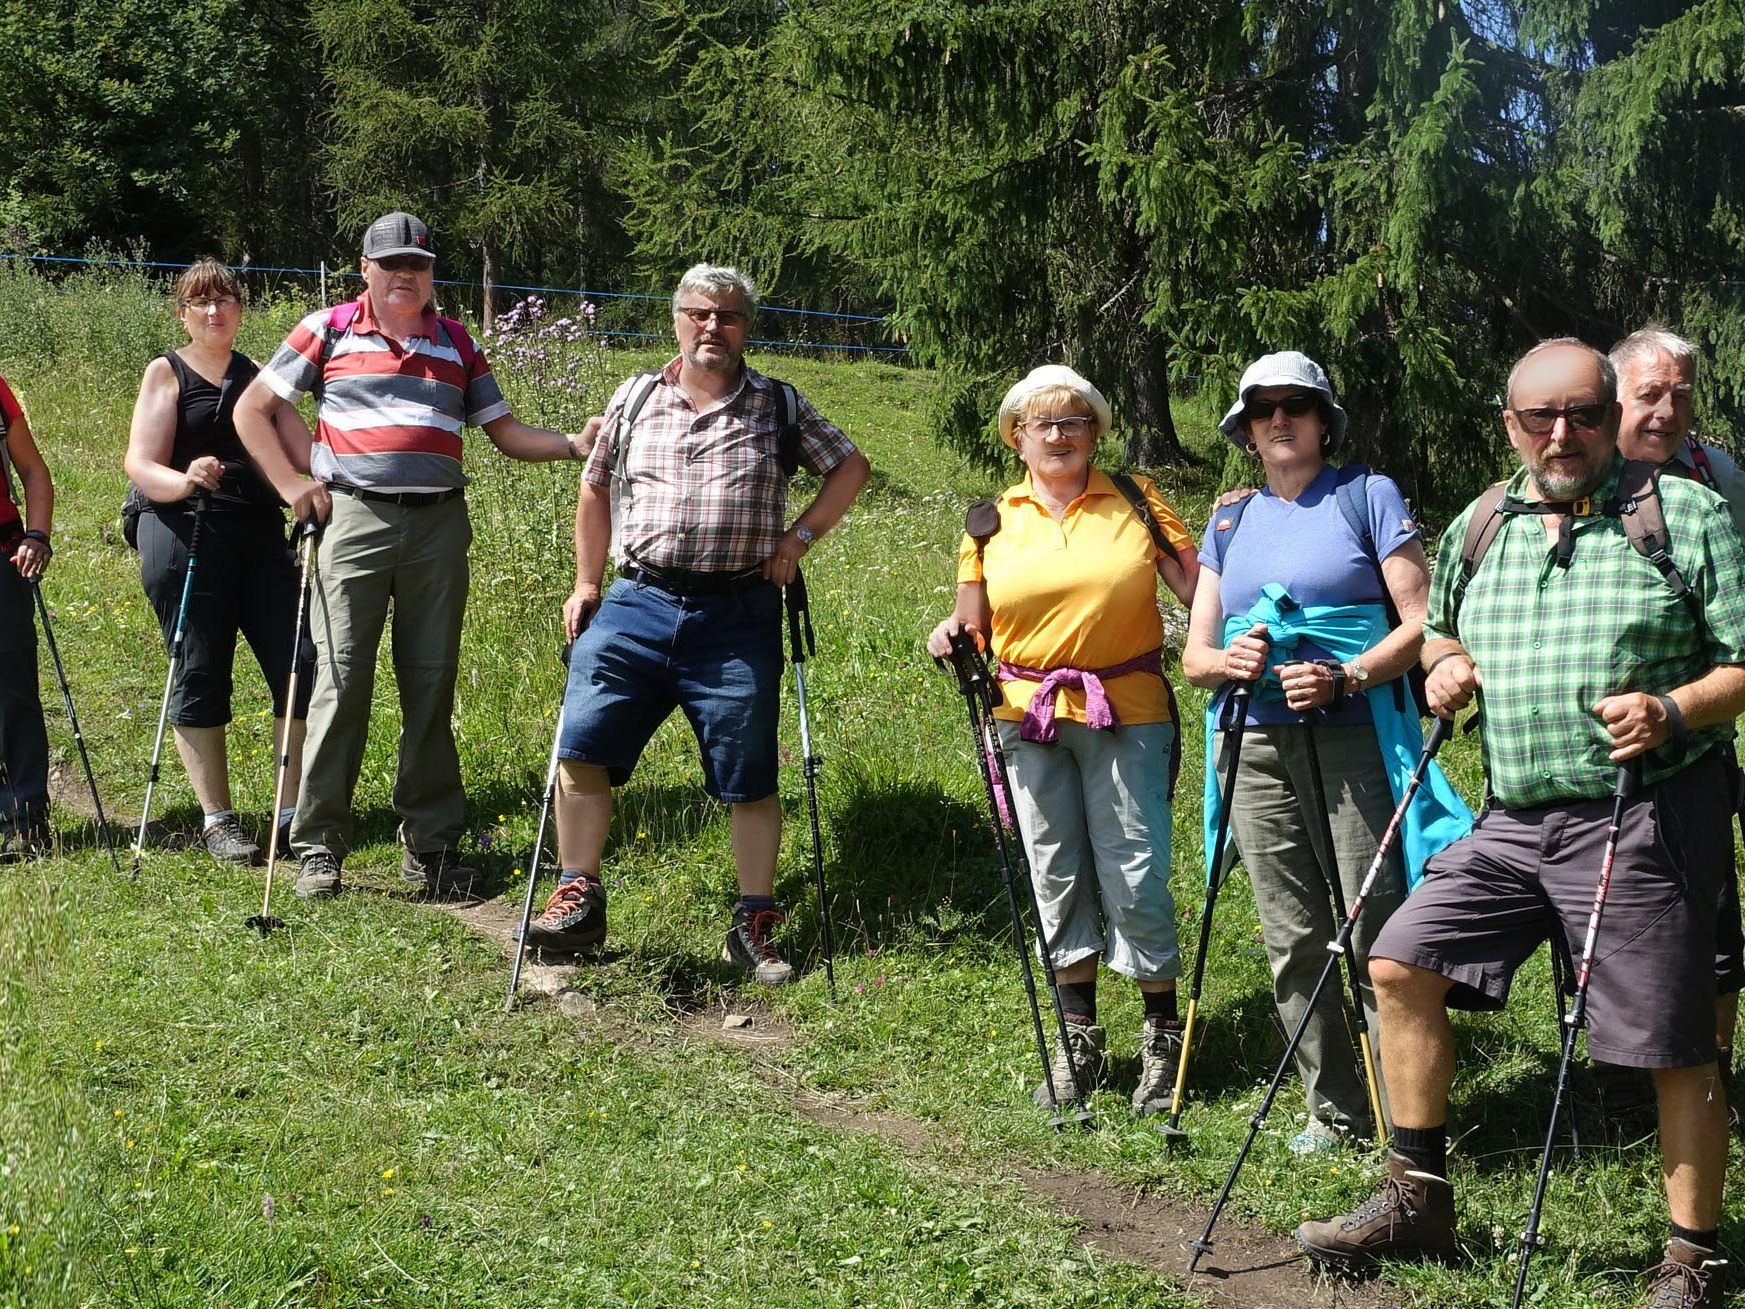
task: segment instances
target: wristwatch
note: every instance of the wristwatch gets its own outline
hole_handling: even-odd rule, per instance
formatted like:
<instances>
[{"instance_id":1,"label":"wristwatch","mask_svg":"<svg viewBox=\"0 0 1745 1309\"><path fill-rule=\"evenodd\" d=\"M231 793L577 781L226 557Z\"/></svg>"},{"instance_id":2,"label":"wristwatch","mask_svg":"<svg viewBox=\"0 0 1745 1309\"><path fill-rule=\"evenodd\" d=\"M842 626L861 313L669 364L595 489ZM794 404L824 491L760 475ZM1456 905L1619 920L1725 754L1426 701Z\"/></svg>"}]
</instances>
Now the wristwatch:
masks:
<instances>
[{"instance_id":1,"label":"wristwatch","mask_svg":"<svg viewBox=\"0 0 1745 1309\"><path fill-rule=\"evenodd\" d=\"M802 524L796 523L792 530L797 539L808 547L816 541L818 534Z\"/></svg>"},{"instance_id":2,"label":"wristwatch","mask_svg":"<svg viewBox=\"0 0 1745 1309\"><path fill-rule=\"evenodd\" d=\"M1367 691L1370 680L1370 672L1359 659L1350 660L1348 665L1351 679L1350 693L1354 695Z\"/></svg>"}]
</instances>

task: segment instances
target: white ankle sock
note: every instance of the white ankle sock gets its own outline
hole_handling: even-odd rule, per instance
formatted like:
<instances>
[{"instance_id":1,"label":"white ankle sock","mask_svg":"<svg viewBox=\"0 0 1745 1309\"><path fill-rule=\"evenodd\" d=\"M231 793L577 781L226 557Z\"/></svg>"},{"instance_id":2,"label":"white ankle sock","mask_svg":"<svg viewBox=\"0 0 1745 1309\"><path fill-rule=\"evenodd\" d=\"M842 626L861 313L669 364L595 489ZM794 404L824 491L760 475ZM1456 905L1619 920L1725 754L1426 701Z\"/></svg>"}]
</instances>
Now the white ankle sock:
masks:
<instances>
[{"instance_id":1,"label":"white ankle sock","mask_svg":"<svg viewBox=\"0 0 1745 1309\"><path fill-rule=\"evenodd\" d=\"M236 812L232 809L223 810L205 814L203 830L209 829L225 818L234 817Z\"/></svg>"}]
</instances>

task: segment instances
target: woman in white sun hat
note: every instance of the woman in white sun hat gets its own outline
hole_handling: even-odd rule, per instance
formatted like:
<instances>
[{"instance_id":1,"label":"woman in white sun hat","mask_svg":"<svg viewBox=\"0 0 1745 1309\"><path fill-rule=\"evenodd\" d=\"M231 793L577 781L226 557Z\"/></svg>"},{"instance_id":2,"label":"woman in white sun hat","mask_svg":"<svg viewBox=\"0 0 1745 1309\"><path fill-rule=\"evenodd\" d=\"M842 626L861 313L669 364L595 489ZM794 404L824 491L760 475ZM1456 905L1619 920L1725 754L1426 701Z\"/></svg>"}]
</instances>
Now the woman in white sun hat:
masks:
<instances>
[{"instance_id":1,"label":"woman in white sun hat","mask_svg":"<svg viewBox=\"0 0 1745 1309\"><path fill-rule=\"evenodd\" d=\"M1348 421L1321 366L1304 354L1290 350L1265 356L1249 367L1220 426L1230 441L1260 461L1266 485L1247 499L1215 510L1201 546L1199 574L1182 666L1187 681L1216 691L1207 708L1206 848L1210 853L1222 804L1230 803L1233 842L1251 879L1282 1022L1294 1031L1336 932L1332 889L1324 861L1335 863L1345 905L1353 901L1421 745L1418 714L1405 676L1418 659L1429 581L1420 533L1395 482L1355 464L1339 468L1327 461L1343 442ZM1314 1153L1377 1129L1346 1028L1340 987L1323 991L1295 1058L1308 1100L1309 1125L1289 1144L1295 1153ZM1407 882L1429 850L1465 833L1471 817L1438 770L1427 778L1364 908L1354 940L1360 976L1366 973L1367 947L1406 894ZM1245 715L1233 797L1218 790L1235 724L1220 722L1232 686L1255 685ZM1306 725L1311 723L1335 849L1325 852L1322 821L1310 798L1314 793ZM1362 991L1370 1029L1375 1030L1373 993L1364 981Z\"/></svg>"},{"instance_id":2,"label":"woman in white sun hat","mask_svg":"<svg viewBox=\"0 0 1745 1309\"><path fill-rule=\"evenodd\" d=\"M1180 961L1169 882L1171 830L1170 799L1180 747L1174 697L1162 670L1163 629L1157 602L1158 577L1184 605L1191 601L1197 567L1191 536L1148 478L1106 475L1092 465L1098 442L1113 426L1109 405L1097 388L1068 367L1040 366L1011 388L999 408L999 431L1028 469L1025 477L994 500L975 505L960 547L956 607L927 639L930 653L945 655L952 635L966 630L998 657L1003 703L995 710L1012 773L1015 816L1035 883L1072 1055L1057 1051L1051 1078L1064 1100L1089 1090L1105 1070L1105 1033L1096 1021L1098 960L1138 983L1145 1009L1140 1081L1131 1102L1138 1115L1167 1111L1181 1045L1174 992Z\"/></svg>"}]
</instances>

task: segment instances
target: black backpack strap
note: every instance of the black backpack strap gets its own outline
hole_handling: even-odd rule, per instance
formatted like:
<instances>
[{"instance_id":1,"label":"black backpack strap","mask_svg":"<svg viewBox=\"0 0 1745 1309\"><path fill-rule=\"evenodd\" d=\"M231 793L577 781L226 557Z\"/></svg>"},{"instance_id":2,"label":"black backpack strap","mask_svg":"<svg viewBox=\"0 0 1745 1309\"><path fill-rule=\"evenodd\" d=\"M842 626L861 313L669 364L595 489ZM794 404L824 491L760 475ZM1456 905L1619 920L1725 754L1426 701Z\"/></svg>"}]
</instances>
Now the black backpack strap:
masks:
<instances>
[{"instance_id":1,"label":"black backpack strap","mask_svg":"<svg viewBox=\"0 0 1745 1309\"><path fill-rule=\"evenodd\" d=\"M1455 586L1450 626L1457 630L1459 612L1466 590L1502 528L1504 520L1501 505L1506 489L1506 483L1498 482L1489 487L1474 503L1469 515L1459 557L1460 573Z\"/></svg>"},{"instance_id":2,"label":"black backpack strap","mask_svg":"<svg viewBox=\"0 0 1745 1309\"><path fill-rule=\"evenodd\" d=\"M1701 600L1683 577L1670 553L1670 540L1658 487L1659 468L1644 461L1626 460L1623 466L1618 483L1618 508L1626 536L1633 548L1654 566L1673 593L1687 608L1700 629L1707 626Z\"/></svg>"},{"instance_id":3,"label":"black backpack strap","mask_svg":"<svg viewBox=\"0 0 1745 1309\"><path fill-rule=\"evenodd\" d=\"M1179 552L1166 536L1151 509L1145 494L1132 477L1124 472L1110 475L1111 482L1127 501L1149 534L1157 550L1181 564Z\"/></svg>"},{"instance_id":4,"label":"black backpack strap","mask_svg":"<svg viewBox=\"0 0 1745 1309\"><path fill-rule=\"evenodd\" d=\"M781 381L775 381L778 421L778 460L785 476L792 478L801 468L800 454L801 434L797 391L792 385Z\"/></svg>"},{"instance_id":5,"label":"black backpack strap","mask_svg":"<svg viewBox=\"0 0 1745 1309\"><path fill-rule=\"evenodd\" d=\"M966 510L964 532L975 541L978 563L982 558L987 541L1000 530L1001 523L997 498L983 498L972 502Z\"/></svg>"}]
</instances>

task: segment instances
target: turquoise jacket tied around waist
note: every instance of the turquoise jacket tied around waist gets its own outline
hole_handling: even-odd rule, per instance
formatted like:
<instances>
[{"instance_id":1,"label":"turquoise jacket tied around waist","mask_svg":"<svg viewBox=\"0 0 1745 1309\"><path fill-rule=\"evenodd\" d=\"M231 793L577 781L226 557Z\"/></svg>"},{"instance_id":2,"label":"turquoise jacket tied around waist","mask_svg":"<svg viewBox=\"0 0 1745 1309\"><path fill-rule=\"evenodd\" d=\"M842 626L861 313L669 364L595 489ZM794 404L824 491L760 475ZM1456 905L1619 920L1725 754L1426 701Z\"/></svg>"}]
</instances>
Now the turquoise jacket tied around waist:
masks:
<instances>
[{"instance_id":1,"label":"turquoise jacket tied around waist","mask_svg":"<svg viewBox=\"0 0 1745 1309\"><path fill-rule=\"evenodd\" d=\"M1225 617L1223 644L1261 624L1268 628L1270 647L1269 667L1253 692L1258 698L1283 699L1283 689L1270 665L1294 662L1296 649L1306 637L1338 661L1351 661L1373 646L1388 630L1387 613L1379 603L1301 607L1277 583L1264 586L1261 597L1248 612ZM1424 863L1437 852L1470 832L1474 816L1433 761L1401 824L1401 853L1410 890L1422 879ZM1423 749L1422 728L1414 708L1401 708L1391 691L1386 694L1365 694L1395 804L1403 794ZM1203 819L1208 885L1213 877L1213 847L1224 804L1214 751L1218 712L1230 689L1228 685L1209 699L1205 714L1206 759Z\"/></svg>"}]
</instances>

